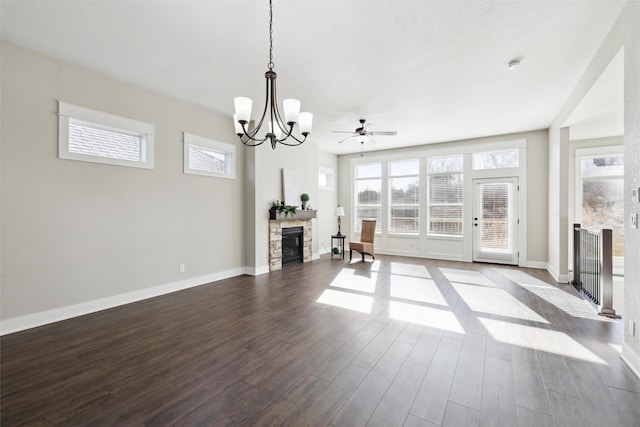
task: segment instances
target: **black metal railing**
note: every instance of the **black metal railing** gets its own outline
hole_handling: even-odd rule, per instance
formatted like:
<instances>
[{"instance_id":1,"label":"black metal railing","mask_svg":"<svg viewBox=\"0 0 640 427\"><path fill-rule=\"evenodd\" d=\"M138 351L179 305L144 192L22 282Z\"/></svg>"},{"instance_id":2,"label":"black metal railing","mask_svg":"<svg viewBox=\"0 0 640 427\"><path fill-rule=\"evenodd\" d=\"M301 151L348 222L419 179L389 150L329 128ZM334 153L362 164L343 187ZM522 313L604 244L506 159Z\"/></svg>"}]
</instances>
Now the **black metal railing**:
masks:
<instances>
[{"instance_id":1,"label":"black metal railing","mask_svg":"<svg viewBox=\"0 0 640 427\"><path fill-rule=\"evenodd\" d=\"M574 224L573 263L573 279L572 284L598 307L598 314L610 317L618 317L612 306L613 282L612 229L602 229L600 233L581 228L580 224Z\"/></svg>"}]
</instances>

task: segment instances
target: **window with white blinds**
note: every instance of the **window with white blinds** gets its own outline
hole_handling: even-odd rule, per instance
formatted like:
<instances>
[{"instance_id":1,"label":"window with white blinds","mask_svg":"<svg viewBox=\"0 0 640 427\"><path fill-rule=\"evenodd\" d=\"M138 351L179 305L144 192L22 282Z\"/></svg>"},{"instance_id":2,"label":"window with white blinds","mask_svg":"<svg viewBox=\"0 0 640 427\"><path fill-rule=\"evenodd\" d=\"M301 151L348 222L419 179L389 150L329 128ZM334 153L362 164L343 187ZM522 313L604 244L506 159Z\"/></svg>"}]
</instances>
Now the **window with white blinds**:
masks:
<instances>
[{"instance_id":1,"label":"window with white blinds","mask_svg":"<svg viewBox=\"0 0 640 427\"><path fill-rule=\"evenodd\" d=\"M428 197L428 234L463 236L463 207L464 199L463 176L463 167L464 163L462 155L426 159L427 161Z\"/></svg>"},{"instance_id":2,"label":"window with white blinds","mask_svg":"<svg viewBox=\"0 0 640 427\"><path fill-rule=\"evenodd\" d=\"M187 133L184 133L184 173L188 174L233 179L236 177L236 150L234 145Z\"/></svg>"},{"instance_id":3,"label":"window with white blinds","mask_svg":"<svg viewBox=\"0 0 640 427\"><path fill-rule=\"evenodd\" d=\"M390 202L389 209L390 213L389 218L389 232L396 233L409 233L414 234L419 232L419 159L389 162L389 194Z\"/></svg>"},{"instance_id":4,"label":"window with white blinds","mask_svg":"<svg viewBox=\"0 0 640 427\"><path fill-rule=\"evenodd\" d=\"M154 168L154 125L129 118L65 102L59 101L59 112L58 116L59 124L58 153L59 158L64 159L150 169Z\"/></svg>"},{"instance_id":5,"label":"window with white blinds","mask_svg":"<svg viewBox=\"0 0 640 427\"><path fill-rule=\"evenodd\" d=\"M511 252L512 242L512 237L509 232L510 228L510 221L514 220L510 216L510 206L512 202L510 199L509 183L489 183L481 185L481 197L482 219L480 224L481 228L481 240L482 250L486 252L501 253L507 253Z\"/></svg>"},{"instance_id":6,"label":"window with white blinds","mask_svg":"<svg viewBox=\"0 0 640 427\"><path fill-rule=\"evenodd\" d=\"M354 182L355 204L354 214L355 232L361 232L361 224L363 219L376 219L376 231L381 231L381 197L382 175L382 164L378 162L379 163L361 164L355 166L355 178Z\"/></svg>"}]
</instances>

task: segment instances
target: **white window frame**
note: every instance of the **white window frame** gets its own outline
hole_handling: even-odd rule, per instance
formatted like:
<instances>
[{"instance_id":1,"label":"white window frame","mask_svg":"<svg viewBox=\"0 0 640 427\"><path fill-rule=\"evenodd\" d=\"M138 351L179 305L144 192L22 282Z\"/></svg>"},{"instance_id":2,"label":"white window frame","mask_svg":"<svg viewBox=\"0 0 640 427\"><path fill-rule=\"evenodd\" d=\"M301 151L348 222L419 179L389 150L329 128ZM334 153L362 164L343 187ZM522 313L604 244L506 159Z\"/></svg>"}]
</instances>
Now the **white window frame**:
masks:
<instances>
[{"instance_id":1,"label":"white window frame","mask_svg":"<svg viewBox=\"0 0 640 427\"><path fill-rule=\"evenodd\" d=\"M385 219L385 215L384 211L385 207L384 196L385 190L384 188L386 180L383 176L385 174L384 161L367 161L369 162L356 163L353 167L353 177L352 181L353 195L353 199L352 220L354 225L353 229L353 233L359 234L361 231L361 222L358 217L358 207L363 206L378 207L380 210L380 220L376 220L376 228L375 233L379 234L383 231L382 223ZM380 204L360 205L358 202L357 182L365 180L371 180L373 179L380 180ZM372 164L380 165L380 175L376 177L369 177L357 178L357 169L359 166L374 165Z\"/></svg>"},{"instance_id":2,"label":"white window frame","mask_svg":"<svg viewBox=\"0 0 640 427\"><path fill-rule=\"evenodd\" d=\"M520 165L520 151L518 147L512 148L478 152L480 151L471 152L471 158L472 170L477 171L484 171L489 170L518 168ZM502 153L506 153L511 152L515 153L517 164L513 166L509 166L501 167L503 166L489 167L480 167L476 168L475 165L477 156Z\"/></svg>"},{"instance_id":3,"label":"white window frame","mask_svg":"<svg viewBox=\"0 0 640 427\"><path fill-rule=\"evenodd\" d=\"M206 176L229 179L236 179L236 146L232 144L215 140L208 138L184 132L184 149L183 153L184 167L184 173L186 174ZM191 168L189 160L191 147L196 147L221 153L225 156L225 173Z\"/></svg>"},{"instance_id":4,"label":"white window frame","mask_svg":"<svg viewBox=\"0 0 640 427\"><path fill-rule=\"evenodd\" d=\"M388 213L387 230L388 235L401 235L418 236L420 233L422 219L420 214L421 209L420 196L421 192L420 183L420 158L408 158L401 160L392 160L387 162L388 174L387 182L388 188L388 205L387 209ZM418 178L418 201L414 204L394 204L392 198L392 180L395 178ZM403 208L401 207L418 208L417 226L416 231L400 231L391 229L391 225L393 221L392 210L394 208ZM414 161L418 163L417 174L395 175L391 175L391 167L393 163L406 162Z\"/></svg>"},{"instance_id":5,"label":"white window frame","mask_svg":"<svg viewBox=\"0 0 640 427\"><path fill-rule=\"evenodd\" d=\"M66 102L59 101L59 113L58 157L61 159L82 161L96 163L147 169L154 169L154 125L140 121ZM125 133L141 137L141 160L135 161L71 152L70 150L69 129L70 122L78 122L89 127L120 133Z\"/></svg>"},{"instance_id":6,"label":"white window frame","mask_svg":"<svg viewBox=\"0 0 640 427\"><path fill-rule=\"evenodd\" d=\"M461 240L465 239L465 209L467 206L468 201L465 192L465 165L467 161L467 156L464 154L453 154L449 155L445 155L427 156L425 165L427 192L425 201L427 216L426 222L427 236L431 237ZM461 234L440 233L431 231L431 206L447 206L447 204L439 203L431 203L430 198L430 178L435 175L458 175L462 176L463 188L463 199L461 203L457 204L450 204L454 206L460 205L462 210L461 223ZM462 169L458 172L447 172L429 173L429 159L448 158L450 157L461 157L463 164Z\"/></svg>"},{"instance_id":7,"label":"white window frame","mask_svg":"<svg viewBox=\"0 0 640 427\"><path fill-rule=\"evenodd\" d=\"M624 160L624 146L618 145L587 148L575 148L574 178L574 192L575 196L574 211L574 222L582 224L583 181L586 179L582 177L581 164L582 159L612 156L622 156ZM613 264L614 274L623 274L624 268L624 257L613 256ZM624 175L607 175L609 176L591 177L587 177L586 180L595 179L622 179L624 184Z\"/></svg>"}]
</instances>

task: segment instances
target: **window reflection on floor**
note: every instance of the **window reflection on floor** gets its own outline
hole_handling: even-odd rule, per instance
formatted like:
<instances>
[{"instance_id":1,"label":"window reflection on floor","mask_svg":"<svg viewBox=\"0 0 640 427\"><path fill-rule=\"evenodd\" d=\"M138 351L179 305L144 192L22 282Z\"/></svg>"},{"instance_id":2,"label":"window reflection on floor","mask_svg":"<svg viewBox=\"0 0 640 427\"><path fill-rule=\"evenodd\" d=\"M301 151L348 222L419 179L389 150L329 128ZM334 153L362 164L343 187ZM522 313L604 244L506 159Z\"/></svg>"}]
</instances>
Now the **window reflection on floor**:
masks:
<instances>
[{"instance_id":1,"label":"window reflection on floor","mask_svg":"<svg viewBox=\"0 0 640 427\"><path fill-rule=\"evenodd\" d=\"M607 363L574 339L570 337L565 333L559 331L498 320L483 318L479 318L480 321L494 339L498 341L518 346L574 358L601 364Z\"/></svg>"},{"instance_id":2,"label":"window reflection on floor","mask_svg":"<svg viewBox=\"0 0 640 427\"><path fill-rule=\"evenodd\" d=\"M586 301L532 276L521 270L508 268L490 268L488 276L477 270L449 268L437 268L447 280L434 280L425 265L393 261L388 263L377 260L360 268L349 266L341 270L318 299L318 303L365 313L371 313L374 306L390 319L462 334L468 326L475 333L486 333L500 342L600 364L607 364L604 360L566 333L554 329L554 325L545 317L537 301L549 303L571 315L606 322L610 320L598 316ZM509 292L514 290L525 289L527 294ZM434 277L439 277L433 268Z\"/></svg>"},{"instance_id":3,"label":"window reflection on floor","mask_svg":"<svg viewBox=\"0 0 640 427\"><path fill-rule=\"evenodd\" d=\"M412 304L395 301L391 301L389 313L391 319L403 321L453 332L465 334L465 332L462 326L452 311L439 309Z\"/></svg>"},{"instance_id":4,"label":"window reflection on floor","mask_svg":"<svg viewBox=\"0 0 640 427\"><path fill-rule=\"evenodd\" d=\"M365 313L370 313L373 303L373 297L361 295L353 293L345 292L330 289L326 289L317 300L316 302Z\"/></svg>"}]
</instances>

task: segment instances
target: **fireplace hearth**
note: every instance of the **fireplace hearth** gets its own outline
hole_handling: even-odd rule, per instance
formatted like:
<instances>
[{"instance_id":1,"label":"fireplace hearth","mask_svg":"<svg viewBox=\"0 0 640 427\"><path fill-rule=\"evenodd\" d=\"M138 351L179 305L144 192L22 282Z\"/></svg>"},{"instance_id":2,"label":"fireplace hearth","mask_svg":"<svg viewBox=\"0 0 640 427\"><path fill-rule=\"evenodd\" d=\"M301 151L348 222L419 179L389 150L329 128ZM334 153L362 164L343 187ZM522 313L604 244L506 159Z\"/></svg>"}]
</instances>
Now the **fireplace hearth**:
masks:
<instances>
[{"instance_id":1,"label":"fireplace hearth","mask_svg":"<svg viewBox=\"0 0 640 427\"><path fill-rule=\"evenodd\" d=\"M300 219L292 218L269 220L269 271L276 271L282 269L285 264L302 262L304 263L312 261L312 218ZM288 259L291 255L292 248L288 246L300 246L300 251L295 247L296 255L294 259ZM297 235L290 240L289 234L291 229L296 230L291 233ZM299 230L302 230L301 234Z\"/></svg>"}]
</instances>

